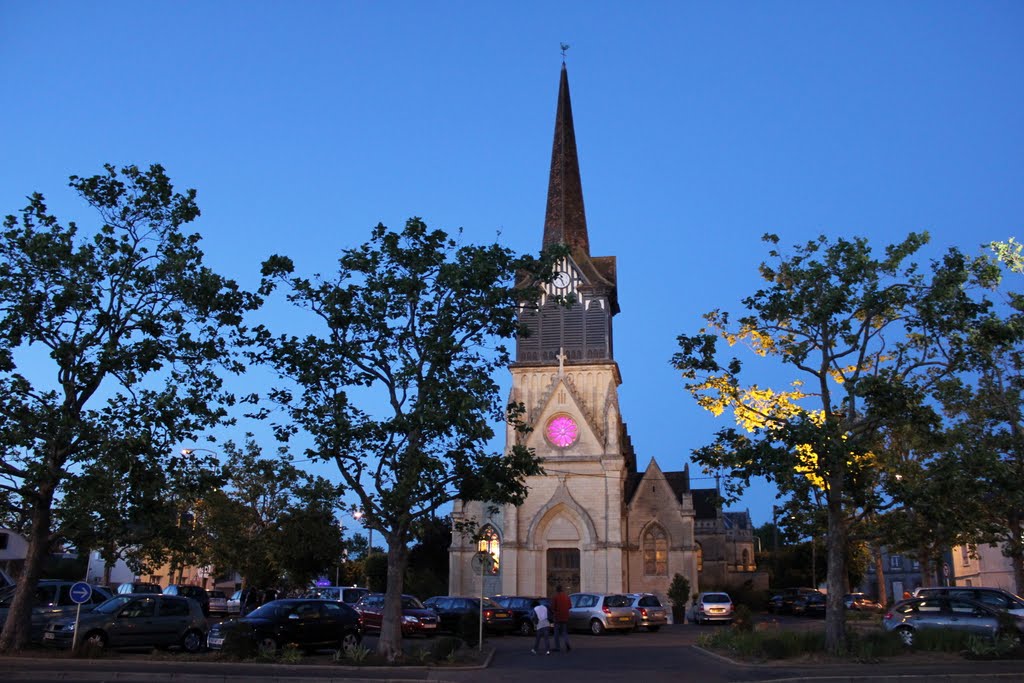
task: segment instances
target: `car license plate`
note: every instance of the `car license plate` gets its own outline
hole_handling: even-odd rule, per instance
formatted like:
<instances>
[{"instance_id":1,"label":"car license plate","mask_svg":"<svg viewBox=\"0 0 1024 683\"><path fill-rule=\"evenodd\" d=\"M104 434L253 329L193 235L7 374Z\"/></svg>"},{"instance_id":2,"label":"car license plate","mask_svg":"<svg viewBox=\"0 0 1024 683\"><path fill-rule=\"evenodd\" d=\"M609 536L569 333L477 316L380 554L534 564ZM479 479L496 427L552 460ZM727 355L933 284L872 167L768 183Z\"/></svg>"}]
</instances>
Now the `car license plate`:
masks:
<instances>
[{"instance_id":1,"label":"car license plate","mask_svg":"<svg viewBox=\"0 0 1024 683\"><path fill-rule=\"evenodd\" d=\"M496 617L494 618L507 618L510 616L509 613L505 612L496 612L494 616Z\"/></svg>"},{"instance_id":2,"label":"car license plate","mask_svg":"<svg viewBox=\"0 0 1024 683\"><path fill-rule=\"evenodd\" d=\"M51 640L55 639L55 634L52 632L45 632L43 636L44 640Z\"/></svg>"},{"instance_id":3,"label":"car license plate","mask_svg":"<svg viewBox=\"0 0 1024 683\"><path fill-rule=\"evenodd\" d=\"M224 642L224 638L220 637L212 637L208 639L208 646L213 647L218 647L222 646Z\"/></svg>"},{"instance_id":4,"label":"car license plate","mask_svg":"<svg viewBox=\"0 0 1024 683\"><path fill-rule=\"evenodd\" d=\"M432 629L436 628L437 625L433 623L425 623L421 624L421 627L425 629Z\"/></svg>"},{"instance_id":5,"label":"car license plate","mask_svg":"<svg viewBox=\"0 0 1024 683\"><path fill-rule=\"evenodd\" d=\"M623 623L630 622L632 621L632 617L618 617L617 619L618 621Z\"/></svg>"}]
</instances>

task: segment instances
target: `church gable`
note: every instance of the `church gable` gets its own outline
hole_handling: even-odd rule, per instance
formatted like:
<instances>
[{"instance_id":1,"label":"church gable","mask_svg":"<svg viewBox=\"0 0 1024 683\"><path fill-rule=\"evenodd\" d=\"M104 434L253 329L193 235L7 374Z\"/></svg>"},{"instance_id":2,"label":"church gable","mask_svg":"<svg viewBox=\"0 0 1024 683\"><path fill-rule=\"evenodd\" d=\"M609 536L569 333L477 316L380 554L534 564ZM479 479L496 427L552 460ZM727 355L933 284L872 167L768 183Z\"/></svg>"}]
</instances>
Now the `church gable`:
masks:
<instances>
[{"instance_id":1,"label":"church gable","mask_svg":"<svg viewBox=\"0 0 1024 683\"><path fill-rule=\"evenodd\" d=\"M554 377L549 390L531 417L532 430L527 439L527 446L535 449L539 455L563 455L573 453L591 454L603 452L605 443L605 432L603 421L597 420L582 398L568 375L560 373Z\"/></svg>"}]
</instances>

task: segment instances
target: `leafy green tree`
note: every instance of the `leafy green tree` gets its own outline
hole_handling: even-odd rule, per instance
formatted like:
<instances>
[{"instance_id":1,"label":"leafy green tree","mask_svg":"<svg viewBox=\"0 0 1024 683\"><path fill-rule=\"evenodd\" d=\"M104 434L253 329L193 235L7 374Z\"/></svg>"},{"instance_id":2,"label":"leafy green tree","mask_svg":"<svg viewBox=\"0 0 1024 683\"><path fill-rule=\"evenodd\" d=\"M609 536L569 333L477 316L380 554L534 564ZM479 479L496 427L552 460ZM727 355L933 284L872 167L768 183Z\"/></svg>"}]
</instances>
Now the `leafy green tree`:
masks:
<instances>
[{"instance_id":1,"label":"leafy green tree","mask_svg":"<svg viewBox=\"0 0 1024 683\"><path fill-rule=\"evenodd\" d=\"M242 575L248 585L262 587L280 585L283 581L293 587L304 587L336 565L343 553L344 547L337 516L341 503L339 489L322 477L315 477L295 466L294 459L285 449L280 449L274 458L263 457L262 450L250 435L242 448L231 442L225 443L226 467L226 482L223 488L208 499L208 523L212 564L222 569L234 569Z\"/></svg>"},{"instance_id":2,"label":"leafy green tree","mask_svg":"<svg viewBox=\"0 0 1024 683\"><path fill-rule=\"evenodd\" d=\"M845 614L840 600L847 577L846 557L851 525L884 503L878 484L885 467L881 429L914 419L928 387L960 367L950 340L987 310L986 302L973 299L967 289L974 280L989 284L994 275L991 263L950 250L925 273L909 259L927 242L927 234L911 234L905 241L887 247L883 256L875 259L866 240L820 237L784 255L773 247L769 253L774 263L763 263L759 269L765 285L742 302L748 312L733 324L728 313L717 311L705 315L709 329L678 337L681 351L672 358L698 403L717 414L731 408L740 427L719 430L715 442L694 452L695 460L706 468L731 470L731 493L746 487L751 477L764 475L796 500L810 500L818 490L827 514L827 572L829 591L825 644L832 654L845 649ZM736 358L720 363L716 342L722 337L731 344L745 342L758 357L771 357L785 370L797 373L792 386L784 391L740 383L742 363ZM768 234L764 239L775 246L779 238Z\"/></svg>"},{"instance_id":3,"label":"leafy green tree","mask_svg":"<svg viewBox=\"0 0 1024 683\"><path fill-rule=\"evenodd\" d=\"M387 590L378 652L390 661L401 657L400 600L414 524L456 498L518 504L526 497L525 476L540 472L539 462L529 450L517 444L506 453L489 452L495 421L509 422L519 430L522 406L504 406L494 374L509 361L509 353L502 341L517 333L516 307L537 298L535 280L549 272L551 261L520 257L500 245L461 246L442 230L431 230L415 217L398 233L378 224L367 244L343 251L336 276L329 279L295 277L291 260L278 255L264 263L263 295L283 284L290 302L310 312L319 330L304 337L264 334L265 357L290 384L272 394L289 413L292 420L277 431L285 439L302 430L313 439L307 456L335 462L346 487L357 496L364 523L387 543Z\"/></svg>"},{"instance_id":4,"label":"leafy green tree","mask_svg":"<svg viewBox=\"0 0 1024 683\"><path fill-rule=\"evenodd\" d=\"M449 582L449 557L448 553L452 538L452 523L449 516L441 517L431 516L417 521L414 527L415 542L410 549L407 575L405 583L407 593L425 597L441 594L447 594Z\"/></svg>"},{"instance_id":5,"label":"leafy green tree","mask_svg":"<svg viewBox=\"0 0 1024 683\"><path fill-rule=\"evenodd\" d=\"M0 652L20 649L27 643L31 596L45 557L62 530L54 528L53 507L70 472L95 460L100 452L119 449L110 442L130 440L125 452L156 457L228 418L227 409L234 399L222 389L222 371L242 372L234 345L244 333L242 314L257 307L260 299L204 266L199 236L182 230L199 215L194 189L177 194L161 166L116 168L108 165L103 174L85 178L71 176L70 185L99 215L102 226L86 235L73 222L64 226L48 210L42 195L33 194L19 216L7 216L0 239L0 470L13 503L26 512L29 544L23 572L0 641Z\"/></svg>"}]
</instances>

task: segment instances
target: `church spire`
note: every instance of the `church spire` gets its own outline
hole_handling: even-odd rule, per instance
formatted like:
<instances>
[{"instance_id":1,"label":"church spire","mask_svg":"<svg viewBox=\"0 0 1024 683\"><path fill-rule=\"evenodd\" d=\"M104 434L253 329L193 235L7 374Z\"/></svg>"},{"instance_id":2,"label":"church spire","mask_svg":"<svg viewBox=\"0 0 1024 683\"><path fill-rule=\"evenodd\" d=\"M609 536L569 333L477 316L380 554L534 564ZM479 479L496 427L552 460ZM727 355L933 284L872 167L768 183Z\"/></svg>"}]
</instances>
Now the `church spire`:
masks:
<instances>
[{"instance_id":1,"label":"church spire","mask_svg":"<svg viewBox=\"0 0 1024 683\"><path fill-rule=\"evenodd\" d=\"M543 244L544 248L560 243L568 245L572 253L589 256L589 244L574 130L566 66L563 60L559 90L549 182Z\"/></svg>"}]
</instances>

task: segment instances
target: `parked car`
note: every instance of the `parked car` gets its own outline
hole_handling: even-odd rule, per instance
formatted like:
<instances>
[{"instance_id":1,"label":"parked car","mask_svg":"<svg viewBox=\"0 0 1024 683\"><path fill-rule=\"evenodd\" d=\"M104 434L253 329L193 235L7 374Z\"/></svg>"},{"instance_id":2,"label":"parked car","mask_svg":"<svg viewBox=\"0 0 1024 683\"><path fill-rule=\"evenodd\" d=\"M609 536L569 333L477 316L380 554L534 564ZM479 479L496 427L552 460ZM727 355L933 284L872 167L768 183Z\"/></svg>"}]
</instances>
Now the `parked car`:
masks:
<instances>
[{"instance_id":1,"label":"parked car","mask_svg":"<svg viewBox=\"0 0 1024 683\"><path fill-rule=\"evenodd\" d=\"M32 599L31 619L29 636L32 641L38 642L42 639L46 625L49 621L67 616L74 616L78 609L78 604L71 599L70 589L76 582L56 580L42 580L37 583ZM88 612L113 596L103 587L93 587L89 600L82 604L82 613ZM7 615L13 601L15 593L14 587L8 587L0 597L0 631L6 621Z\"/></svg>"},{"instance_id":2,"label":"parked car","mask_svg":"<svg viewBox=\"0 0 1024 683\"><path fill-rule=\"evenodd\" d=\"M793 602L790 609L791 613L795 615L806 616L824 616L826 612L826 607L827 599L825 595L819 592L813 593L805 593L796 597Z\"/></svg>"},{"instance_id":3,"label":"parked car","mask_svg":"<svg viewBox=\"0 0 1024 683\"><path fill-rule=\"evenodd\" d=\"M326 599L339 601L352 606L356 605L363 597L371 592L368 588L358 587L330 586L322 586L311 589L302 597L311 598Z\"/></svg>"},{"instance_id":4,"label":"parked car","mask_svg":"<svg viewBox=\"0 0 1024 683\"><path fill-rule=\"evenodd\" d=\"M195 600L200 606L204 615L208 617L210 614L210 599L206 590L199 586L178 584L171 584L163 589L163 594L168 595L178 595Z\"/></svg>"},{"instance_id":5,"label":"parked car","mask_svg":"<svg viewBox=\"0 0 1024 683\"><path fill-rule=\"evenodd\" d=\"M403 636L421 635L432 636L437 632L439 624L438 614L433 610L424 606L416 597L409 595L401 595L402 613L402 623L401 627ZM354 607L361 615L366 632L377 632L381 631L385 597L383 593L372 593L363 596Z\"/></svg>"},{"instance_id":6,"label":"parked car","mask_svg":"<svg viewBox=\"0 0 1024 683\"><path fill-rule=\"evenodd\" d=\"M163 594L163 589L159 584L142 582L129 582L118 585L117 594Z\"/></svg>"},{"instance_id":7,"label":"parked car","mask_svg":"<svg viewBox=\"0 0 1024 683\"><path fill-rule=\"evenodd\" d=\"M791 613L793 604L798 596L808 594L821 594L817 589L808 587L785 588L772 596L769 601L769 610L774 613Z\"/></svg>"},{"instance_id":8,"label":"parked car","mask_svg":"<svg viewBox=\"0 0 1024 683\"><path fill-rule=\"evenodd\" d=\"M228 615L227 596L222 590L207 590L207 592L209 603L209 610L210 614L224 615Z\"/></svg>"},{"instance_id":9,"label":"parked car","mask_svg":"<svg viewBox=\"0 0 1024 683\"><path fill-rule=\"evenodd\" d=\"M151 594L120 594L102 603L90 612L79 615L79 631L82 642L100 648L180 647L190 653L201 651L205 639L206 620L197 601L175 596ZM75 618L71 616L51 621L46 627L43 637L44 645L67 648L71 646L75 627Z\"/></svg>"},{"instance_id":10,"label":"parked car","mask_svg":"<svg viewBox=\"0 0 1024 683\"><path fill-rule=\"evenodd\" d=\"M731 623L734 616L734 606L730 596L723 592L701 592L690 607L690 620L698 624L720 621Z\"/></svg>"},{"instance_id":11,"label":"parked car","mask_svg":"<svg viewBox=\"0 0 1024 683\"><path fill-rule=\"evenodd\" d=\"M439 618L439 628L446 631L457 632L463 620L475 617L481 613L480 597L454 596L436 596L429 607L436 612ZM484 597L482 607L484 631L500 635L512 632L516 627L512 612L491 599Z\"/></svg>"},{"instance_id":12,"label":"parked car","mask_svg":"<svg viewBox=\"0 0 1024 683\"><path fill-rule=\"evenodd\" d=\"M515 624L514 631L521 635L530 636L535 635L534 614L533 608L540 603L550 607L549 600L543 597L519 596L512 596L500 595L491 597L494 601L511 612Z\"/></svg>"},{"instance_id":13,"label":"parked car","mask_svg":"<svg viewBox=\"0 0 1024 683\"><path fill-rule=\"evenodd\" d=\"M965 598L941 596L918 597L900 602L883 616L883 626L885 630L896 633L905 645L913 646L919 633L926 630L948 630L959 631L970 635L994 638L1004 635L1019 637L1024 633L1024 618L1010 614L976 601ZM1003 625L1007 620L1011 621L1007 627Z\"/></svg>"},{"instance_id":14,"label":"parked car","mask_svg":"<svg viewBox=\"0 0 1024 683\"><path fill-rule=\"evenodd\" d=\"M885 611L884 606L873 600L863 592L844 594L843 599L844 607L849 610L872 612L881 612Z\"/></svg>"},{"instance_id":15,"label":"parked car","mask_svg":"<svg viewBox=\"0 0 1024 683\"><path fill-rule=\"evenodd\" d=\"M294 643L305 649L333 648L342 649L357 645L362 641L363 629L362 619L357 611L344 603L331 599L277 599L263 605L244 617L228 620L212 626L207 638L207 646L213 650L221 650L228 638L236 638L248 641L262 653L272 653L289 643Z\"/></svg>"},{"instance_id":16,"label":"parked car","mask_svg":"<svg viewBox=\"0 0 1024 683\"><path fill-rule=\"evenodd\" d=\"M668 623L668 613L667 609L656 595L648 593L641 593L637 594L628 594L634 613L634 628L645 628L651 632L655 632Z\"/></svg>"},{"instance_id":17,"label":"parked car","mask_svg":"<svg viewBox=\"0 0 1024 683\"><path fill-rule=\"evenodd\" d=\"M241 608L241 604L242 590L237 590L227 599L226 603L227 615L230 616L234 615L236 616L240 614Z\"/></svg>"},{"instance_id":18,"label":"parked car","mask_svg":"<svg viewBox=\"0 0 1024 683\"><path fill-rule=\"evenodd\" d=\"M971 599L999 610L1010 612L1018 616L1024 616L1024 599L1003 589L987 587L953 586L949 587L924 587L916 589L914 597L927 597L942 596Z\"/></svg>"},{"instance_id":19,"label":"parked car","mask_svg":"<svg viewBox=\"0 0 1024 683\"><path fill-rule=\"evenodd\" d=\"M569 630L586 630L595 635L600 635L610 631L632 632L635 622L631 598L623 594L575 593L569 596L571 605L568 626Z\"/></svg>"}]
</instances>

